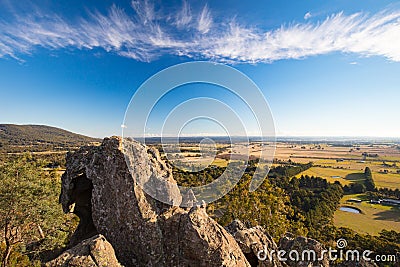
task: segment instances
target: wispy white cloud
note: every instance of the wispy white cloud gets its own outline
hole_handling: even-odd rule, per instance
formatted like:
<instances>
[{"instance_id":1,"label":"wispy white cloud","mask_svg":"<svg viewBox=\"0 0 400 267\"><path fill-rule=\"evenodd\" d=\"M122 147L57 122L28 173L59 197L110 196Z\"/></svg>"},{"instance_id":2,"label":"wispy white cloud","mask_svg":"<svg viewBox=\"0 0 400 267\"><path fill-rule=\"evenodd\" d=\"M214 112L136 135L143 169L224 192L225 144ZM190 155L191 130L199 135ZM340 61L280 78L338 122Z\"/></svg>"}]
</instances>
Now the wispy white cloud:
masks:
<instances>
[{"instance_id":1,"label":"wispy white cloud","mask_svg":"<svg viewBox=\"0 0 400 267\"><path fill-rule=\"evenodd\" d=\"M312 14L309 12L308 12L304 15L304 19L306 20L312 17Z\"/></svg>"},{"instance_id":2,"label":"wispy white cloud","mask_svg":"<svg viewBox=\"0 0 400 267\"><path fill-rule=\"evenodd\" d=\"M147 0L143 1L137 1L133 0L131 3L132 8L135 10L139 20L140 21L144 24L147 24L152 22L155 18L155 16L154 5Z\"/></svg>"},{"instance_id":3,"label":"wispy white cloud","mask_svg":"<svg viewBox=\"0 0 400 267\"><path fill-rule=\"evenodd\" d=\"M198 26L197 29L202 33L208 33L212 25L212 19L211 14L207 6L206 4L200 14L198 22Z\"/></svg>"},{"instance_id":4,"label":"wispy white cloud","mask_svg":"<svg viewBox=\"0 0 400 267\"><path fill-rule=\"evenodd\" d=\"M353 53L363 56L382 56L392 61L400 61L400 9L385 10L372 15L361 13L346 15L342 13L333 14L320 22L294 23L267 31L248 25L242 25L231 19L214 18L206 5L196 14L185 0L182 7L170 16L155 8L150 1L132 1L132 10L124 10L112 4L107 13L91 11L86 18L72 20L46 12L34 12L30 15L15 15L13 20L0 21L0 57L20 58L33 53L39 47L53 50L62 49L86 49L101 48L108 52L142 61L151 61L163 55L168 54L235 63L236 62L271 62L284 59L297 59L334 52Z\"/></svg>"},{"instance_id":5,"label":"wispy white cloud","mask_svg":"<svg viewBox=\"0 0 400 267\"><path fill-rule=\"evenodd\" d=\"M192 22L192 16L191 9L187 1L183 1L182 5L182 9L179 11L178 11L176 16L175 21L177 27L180 28L187 26Z\"/></svg>"}]
</instances>

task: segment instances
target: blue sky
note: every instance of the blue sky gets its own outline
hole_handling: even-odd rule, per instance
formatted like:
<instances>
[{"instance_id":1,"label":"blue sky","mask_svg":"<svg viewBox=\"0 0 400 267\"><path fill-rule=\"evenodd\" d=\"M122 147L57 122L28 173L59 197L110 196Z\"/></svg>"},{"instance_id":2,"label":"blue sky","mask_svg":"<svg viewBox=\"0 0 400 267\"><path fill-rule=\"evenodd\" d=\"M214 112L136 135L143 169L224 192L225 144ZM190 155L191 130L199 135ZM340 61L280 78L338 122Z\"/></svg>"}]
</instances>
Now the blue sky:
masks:
<instances>
[{"instance_id":1,"label":"blue sky","mask_svg":"<svg viewBox=\"0 0 400 267\"><path fill-rule=\"evenodd\" d=\"M228 6L225 1L13 1L0 0L0 123L46 124L97 137L121 134L121 125L130 99L140 85L158 71L175 64L197 60L209 60L227 64L241 71L253 80L265 95L275 119L277 135L334 136L400 136L399 110L400 88L400 5L393 1L380 0L356 1L351 0L333 1L230 1ZM194 96L215 96L228 102L233 109L242 110L239 103L214 87L195 86L185 90L177 90L159 111L171 109L176 101ZM187 133L213 133L205 124L194 123Z\"/></svg>"}]
</instances>

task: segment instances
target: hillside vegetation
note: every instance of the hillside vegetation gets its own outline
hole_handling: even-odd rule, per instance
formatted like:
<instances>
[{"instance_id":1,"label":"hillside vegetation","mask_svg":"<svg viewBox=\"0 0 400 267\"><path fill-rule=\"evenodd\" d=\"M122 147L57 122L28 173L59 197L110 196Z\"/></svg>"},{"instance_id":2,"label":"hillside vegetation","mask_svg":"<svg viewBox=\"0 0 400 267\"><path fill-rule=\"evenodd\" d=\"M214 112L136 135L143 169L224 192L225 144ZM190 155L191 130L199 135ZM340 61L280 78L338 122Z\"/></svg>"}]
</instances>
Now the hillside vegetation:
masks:
<instances>
[{"instance_id":1,"label":"hillside vegetation","mask_svg":"<svg viewBox=\"0 0 400 267\"><path fill-rule=\"evenodd\" d=\"M34 152L52 150L63 150L75 147L78 147L101 141L99 139L85 136L54 127L41 125L24 125L4 124L0 124L0 152L16 153L29 151Z\"/></svg>"}]
</instances>

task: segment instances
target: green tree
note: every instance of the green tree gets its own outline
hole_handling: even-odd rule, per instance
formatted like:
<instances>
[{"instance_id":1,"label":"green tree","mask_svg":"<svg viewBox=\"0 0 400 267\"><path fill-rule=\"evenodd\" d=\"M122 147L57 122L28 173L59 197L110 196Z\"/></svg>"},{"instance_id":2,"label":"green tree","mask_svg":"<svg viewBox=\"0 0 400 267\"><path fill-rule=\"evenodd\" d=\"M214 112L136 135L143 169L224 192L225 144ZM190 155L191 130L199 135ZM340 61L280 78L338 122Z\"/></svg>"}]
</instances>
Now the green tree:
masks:
<instances>
[{"instance_id":1,"label":"green tree","mask_svg":"<svg viewBox=\"0 0 400 267\"><path fill-rule=\"evenodd\" d=\"M288 231L304 234L305 230L301 224L291 223L288 218L293 216L293 209L285 204L290 200L281 188L275 187L269 183L266 178L263 183L256 191L250 193L249 188L252 176L246 173L232 191L219 200L213 205L213 209L223 211L223 216L216 218L219 223L226 225L237 218L249 227L260 225L271 235L278 240Z\"/></svg>"},{"instance_id":2,"label":"green tree","mask_svg":"<svg viewBox=\"0 0 400 267\"><path fill-rule=\"evenodd\" d=\"M11 266L13 252L16 255L27 255L31 258L36 259L40 252L54 249L63 245L74 223L63 214L61 208L58 204L58 195L60 191L60 182L55 173L50 173L46 172L32 160L26 157L0 165L0 226L1 234L0 238L3 244L3 250L0 256L2 266Z\"/></svg>"},{"instance_id":3,"label":"green tree","mask_svg":"<svg viewBox=\"0 0 400 267\"><path fill-rule=\"evenodd\" d=\"M374 183L371 171L369 167L366 167L364 173L365 180L364 185L365 183L366 190L370 191L374 191L375 189L375 183Z\"/></svg>"},{"instance_id":4,"label":"green tree","mask_svg":"<svg viewBox=\"0 0 400 267\"><path fill-rule=\"evenodd\" d=\"M352 184L351 184L350 188L351 192L356 194L360 193L364 193L366 190L366 188L364 184L360 183L354 183Z\"/></svg>"}]
</instances>

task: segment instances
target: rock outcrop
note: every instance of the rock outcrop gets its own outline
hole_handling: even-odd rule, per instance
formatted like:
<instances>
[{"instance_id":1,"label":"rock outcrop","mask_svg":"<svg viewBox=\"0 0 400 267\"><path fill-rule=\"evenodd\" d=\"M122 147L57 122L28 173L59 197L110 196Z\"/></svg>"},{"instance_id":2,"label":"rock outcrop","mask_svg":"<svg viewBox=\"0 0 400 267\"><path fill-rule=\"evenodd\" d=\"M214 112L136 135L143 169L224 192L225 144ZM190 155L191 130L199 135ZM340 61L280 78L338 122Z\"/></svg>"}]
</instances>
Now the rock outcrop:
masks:
<instances>
[{"instance_id":1,"label":"rock outcrop","mask_svg":"<svg viewBox=\"0 0 400 267\"><path fill-rule=\"evenodd\" d=\"M71 241L71 247L89 236L98 233L102 234L113 245L118 260L126 266L250 266L235 239L222 227L209 217L203 207L193 207L190 211L179 207L166 205L154 199L144 192L137 182L140 178L143 184L148 180L157 179L162 182L167 181L164 188L157 189L173 203L179 204L182 199L178 187L174 185L171 169L161 160L157 150L146 147L136 141L127 141L130 149L134 154L129 163L132 175L126 163L120 137L105 138L102 145L97 147L83 147L76 152L67 154L67 168L62 177L62 191L59 199L65 212L74 211L80 218L80 223Z\"/></svg>"},{"instance_id":2,"label":"rock outcrop","mask_svg":"<svg viewBox=\"0 0 400 267\"><path fill-rule=\"evenodd\" d=\"M279 261L277 255L278 247L272 238L272 237L265 233L262 227L258 226L250 228L246 228L245 225L238 220L234 220L231 224L226 227L229 233L234 236L234 237L251 266L267 267L279 267L288 266L283 262Z\"/></svg>"},{"instance_id":3,"label":"rock outcrop","mask_svg":"<svg viewBox=\"0 0 400 267\"><path fill-rule=\"evenodd\" d=\"M83 266L104 267L119 267L121 266L116 258L113 247L111 245L102 235L97 235L93 237L83 241L76 246L64 252L60 256L44 265L48 267L65 266L74 266L79 267Z\"/></svg>"}]
</instances>

